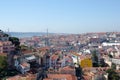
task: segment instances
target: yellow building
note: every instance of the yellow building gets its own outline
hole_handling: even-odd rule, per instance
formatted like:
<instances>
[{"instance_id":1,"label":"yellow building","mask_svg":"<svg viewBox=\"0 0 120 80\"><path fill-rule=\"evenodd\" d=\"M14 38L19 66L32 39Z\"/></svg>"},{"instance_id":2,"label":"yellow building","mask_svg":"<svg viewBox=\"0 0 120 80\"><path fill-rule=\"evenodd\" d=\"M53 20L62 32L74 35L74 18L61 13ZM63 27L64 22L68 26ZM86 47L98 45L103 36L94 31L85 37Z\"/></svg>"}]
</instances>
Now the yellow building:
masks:
<instances>
[{"instance_id":1,"label":"yellow building","mask_svg":"<svg viewBox=\"0 0 120 80\"><path fill-rule=\"evenodd\" d=\"M88 67L92 67L92 59L90 58L86 58L80 61L81 68L82 67L83 68Z\"/></svg>"}]
</instances>

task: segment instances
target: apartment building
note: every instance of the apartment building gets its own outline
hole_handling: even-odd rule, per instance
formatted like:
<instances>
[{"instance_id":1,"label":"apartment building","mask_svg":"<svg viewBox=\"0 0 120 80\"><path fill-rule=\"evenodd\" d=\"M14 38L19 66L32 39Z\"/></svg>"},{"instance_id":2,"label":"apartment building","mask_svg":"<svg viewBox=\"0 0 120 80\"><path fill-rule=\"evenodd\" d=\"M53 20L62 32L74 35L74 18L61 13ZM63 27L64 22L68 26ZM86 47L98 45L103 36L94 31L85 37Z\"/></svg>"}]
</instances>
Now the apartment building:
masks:
<instances>
[{"instance_id":1,"label":"apartment building","mask_svg":"<svg viewBox=\"0 0 120 80\"><path fill-rule=\"evenodd\" d=\"M11 45L13 44L9 41L0 41L0 53L8 53L13 50L14 50L14 45Z\"/></svg>"}]
</instances>

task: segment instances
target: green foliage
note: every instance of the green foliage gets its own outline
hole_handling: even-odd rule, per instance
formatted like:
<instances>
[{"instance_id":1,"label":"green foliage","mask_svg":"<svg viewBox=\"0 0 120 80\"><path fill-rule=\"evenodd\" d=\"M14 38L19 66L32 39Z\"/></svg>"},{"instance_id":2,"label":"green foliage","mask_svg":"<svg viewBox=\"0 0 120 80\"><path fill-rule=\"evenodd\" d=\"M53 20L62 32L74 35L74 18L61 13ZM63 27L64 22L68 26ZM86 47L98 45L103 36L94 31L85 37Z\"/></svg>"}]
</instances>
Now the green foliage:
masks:
<instances>
[{"instance_id":1,"label":"green foliage","mask_svg":"<svg viewBox=\"0 0 120 80\"><path fill-rule=\"evenodd\" d=\"M3 37L9 37L9 35L5 33L4 33Z\"/></svg>"},{"instance_id":2,"label":"green foliage","mask_svg":"<svg viewBox=\"0 0 120 80\"><path fill-rule=\"evenodd\" d=\"M116 72L112 69L109 69L105 72L112 74L110 73L114 73Z\"/></svg>"},{"instance_id":3,"label":"green foliage","mask_svg":"<svg viewBox=\"0 0 120 80\"><path fill-rule=\"evenodd\" d=\"M120 78L120 77L113 69L109 69L106 71L108 74L108 80L119 80Z\"/></svg>"},{"instance_id":4,"label":"green foliage","mask_svg":"<svg viewBox=\"0 0 120 80\"><path fill-rule=\"evenodd\" d=\"M15 45L15 50L18 50L16 51L20 50L20 45L19 47L20 44L19 39L16 37L9 37L9 41L13 42L11 43Z\"/></svg>"},{"instance_id":5,"label":"green foliage","mask_svg":"<svg viewBox=\"0 0 120 80\"><path fill-rule=\"evenodd\" d=\"M9 39L13 41L18 41L20 40L16 37L10 37Z\"/></svg>"},{"instance_id":6,"label":"green foliage","mask_svg":"<svg viewBox=\"0 0 120 80\"><path fill-rule=\"evenodd\" d=\"M5 56L0 56L0 69L3 69L7 67L7 57Z\"/></svg>"},{"instance_id":7,"label":"green foliage","mask_svg":"<svg viewBox=\"0 0 120 80\"><path fill-rule=\"evenodd\" d=\"M114 71L116 68L116 66L113 62L111 67Z\"/></svg>"},{"instance_id":8,"label":"green foliage","mask_svg":"<svg viewBox=\"0 0 120 80\"><path fill-rule=\"evenodd\" d=\"M93 51L92 56L95 61L98 62L98 58L97 53L96 51Z\"/></svg>"},{"instance_id":9,"label":"green foliage","mask_svg":"<svg viewBox=\"0 0 120 80\"><path fill-rule=\"evenodd\" d=\"M98 58L98 54L96 50L95 50L93 51L92 52L92 57L93 63L93 67L107 67L108 65L108 63L107 65L102 57L99 61Z\"/></svg>"},{"instance_id":10,"label":"green foliage","mask_svg":"<svg viewBox=\"0 0 120 80\"><path fill-rule=\"evenodd\" d=\"M93 66L94 67L98 67L99 66L98 62L98 58L96 50L95 49L92 53Z\"/></svg>"},{"instance_id":11,"label":"green foliage","mask_svg":"<svg viewBox=\"0 0 120 80\"><path fill-rule=\"evenodd\" d=\"M21 50L23 50L24 51L28 49L28 46L22 45L20 46Z\"/></svg>"},{"instance_id":12,"label":"green foliage","mask_svg":"<svg viewBox=\"0 0 120 80\"><path fill-rule=\"evenodd\" d=\"M6 80L6 77L14 76L18 74L19 74L19 72L15 70L8 70L7 68L0 71L0 80L3 79L1 80Z\"/></svg>"},{"instance_id":13,"label":"green foliage","mask_svg":"<svg viewBox=\"0 0 120 80\"><path fill-rule=\"evenodd\" d=\"M19 46L20 44L19 39L16 37L9 37L9 41L11 41L13 45L14 44L15 46Z\"/></svg>"}]
</instances>

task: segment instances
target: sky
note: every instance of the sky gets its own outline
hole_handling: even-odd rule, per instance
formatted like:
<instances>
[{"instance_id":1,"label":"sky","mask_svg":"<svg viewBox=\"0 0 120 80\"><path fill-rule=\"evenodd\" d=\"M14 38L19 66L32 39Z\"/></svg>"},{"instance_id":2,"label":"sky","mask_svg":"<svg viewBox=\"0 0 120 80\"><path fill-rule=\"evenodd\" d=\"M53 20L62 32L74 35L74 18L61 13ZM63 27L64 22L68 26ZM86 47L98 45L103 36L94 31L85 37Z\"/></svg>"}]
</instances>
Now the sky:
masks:
<instances>
[{"instance_id":1,"label":"sky","mask_svg":"<svg viewBox=\"0 0 120 80\"><path fill-rule=\"evenodd\" d=\"M46 28L47 30L48 28L49 32L60 33L77 33L96 32L103 32L120 31L120 0L0 0L0 29L4 30L2 31L7 31L8 29L13 32L46 32Z\"/></svg>"}]
</instances>

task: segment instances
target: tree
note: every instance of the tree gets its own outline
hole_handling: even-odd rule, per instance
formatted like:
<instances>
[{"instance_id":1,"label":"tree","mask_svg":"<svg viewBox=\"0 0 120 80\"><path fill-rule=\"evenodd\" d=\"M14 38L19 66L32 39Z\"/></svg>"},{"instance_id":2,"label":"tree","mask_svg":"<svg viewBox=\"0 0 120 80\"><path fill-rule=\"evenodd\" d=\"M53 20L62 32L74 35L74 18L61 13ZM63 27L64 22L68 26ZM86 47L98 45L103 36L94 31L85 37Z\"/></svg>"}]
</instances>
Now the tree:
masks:
<instances>
[{"instance_id":1,"label":"tree","mask_svg":"<svg viewBox=\"0 0 120 80\"><path fill-rule=\"evenodd\" d=\"M19 51L20 49L20 45L19 47L20 44L19 39L16 37L9 37L9 41L13 42L11 43L15 45L15 50Z\"/></svg>"},{"instance_id":2,"label":"tree","mask_svg":"<svg viewBox=\"0 0 120 80\"><path fill-rule=\"evenodd\" d=\"M9 35L5 33L4 33L3 37L9 37Z\"/></svg>"},{"instance_id":3,"label":"tree","mask_svg":"<svg viewBox=\"0 0 120 80\"><path fill-rule=\"evenodd\" d=\"M97 51L95 49L92 53L93 66L94 67L98 67L99 66L98 61Z\"/></svg>"},{"instance_id":4,"label":"tree","mask_svg":"<svg viewBox=\"0 0 120 80\"><path fill-rule=\"evenodd\" d=\"M116 70L116 66L113 62L111 68L114 70Z\"/></svg>"},{"instance_id":5,"label":"tree","mask_svg":"<svg viewBox=\"0 0 120 80\"><path fill-rule=\"evenodd\" d=\"M81 80L82 76L82 67L81 69L80 64L78 68L77 66L75 69L77 78L79 79L77 80Z\"/></svg>"},{"instance_id":6,"label":"tree","mask_svg":"<svg viewBox=\"0 0 120 80\"><path fill-rule=\"evenodd\" d=\"M116 71L112 69L108 69L106 72L108 73L108 80L119 80L120 78L120 76L115 72Z\"/></svg>"},{"instance_id":7,"label":"tree","mask_svg":"<svg viewBox=\"0 0 120 80\"><path fill-rule=\"evenodd\" d=\"M7 67L7 57L5 56L0 56L0 69L3 69Z\"/></svg>"},{"instance_id":8,"label":"tree","mask_svg":"<svg viewBox=\"0 0 120 80\"><path fill-rule=\"evenodd\" d=\"M19 46L20 44L19 39L16 37L9 37L9 41L11 41L13 45L14 44L15 46Z\"/></svg>"}]
</instances>

